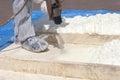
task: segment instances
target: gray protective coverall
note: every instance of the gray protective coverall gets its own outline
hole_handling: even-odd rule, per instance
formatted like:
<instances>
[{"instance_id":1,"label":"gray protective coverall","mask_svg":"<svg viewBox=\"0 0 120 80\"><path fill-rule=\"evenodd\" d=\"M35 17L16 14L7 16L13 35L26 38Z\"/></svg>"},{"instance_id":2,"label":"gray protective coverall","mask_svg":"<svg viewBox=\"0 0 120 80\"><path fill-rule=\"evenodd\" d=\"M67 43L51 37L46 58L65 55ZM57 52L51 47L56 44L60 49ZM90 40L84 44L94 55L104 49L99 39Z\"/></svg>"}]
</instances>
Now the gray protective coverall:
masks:
<instances>
[{"instance_id":1,"label":"gray protective coverall","mask_svg":"<svg viewBox=\"0 0 120 80\"><path fill-rule=\"evenodd\" d=\"M42 11L46 13L47 13L47 11L46 2L43 0L29 0L29 1L22 11L15 17L14 22L15 20L14 34L15 38L15 42L19 43L25 40L30 37L35 36L34 26L33 25L31 20L31 16L32 6L33 2L38 3L40 4L41 8ZM20 10L20 9L23 5L25 2L25 0L13 0L13 12L15 13Z\"/></svg>"}]
</instances>

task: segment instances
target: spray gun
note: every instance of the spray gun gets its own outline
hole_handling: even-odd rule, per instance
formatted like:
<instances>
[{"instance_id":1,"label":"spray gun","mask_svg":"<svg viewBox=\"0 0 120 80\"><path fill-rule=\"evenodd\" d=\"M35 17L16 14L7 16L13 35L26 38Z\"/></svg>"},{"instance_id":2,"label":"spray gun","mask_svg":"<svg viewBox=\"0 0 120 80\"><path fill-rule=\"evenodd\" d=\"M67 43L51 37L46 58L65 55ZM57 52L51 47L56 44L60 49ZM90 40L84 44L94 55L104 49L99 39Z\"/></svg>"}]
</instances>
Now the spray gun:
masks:
<instances>
[{"instance_id":1,"label":"spray gun","mask_svg":"<svg viewBox=\"0 0 120 80\"><path fill-rule=\"evenodd\" d=\"M56 25L57 26L54 27L51 27L47 30L55 30L55 27L56 27L56 28L60 26L59 24L63 23L62 22L61 12L62 10L61 5L64 0L45 0L47 4L47 8L50 21L51 20L53 20ZM61 36L61 34L57 33L59 34L55 34L56 40L57 38L58 47L61 49L65 48L64 47L64 42ZM45 35L47 34L40 36L43 40L44 39L48 37L49 35L50 34Z\"/></svg>"},{"instance_id":2,"label":"spray gun","mask_svg":"<svg viewBox=\"0 0 120 80\"><path fill-rule=\"evenodd\" d=\"M62 23L61 12L61 4L60 0L46 0L47 4L48 11L49 17L49 19L54 21L54 23L58 25Z\"/></svg>"}]
</instances>

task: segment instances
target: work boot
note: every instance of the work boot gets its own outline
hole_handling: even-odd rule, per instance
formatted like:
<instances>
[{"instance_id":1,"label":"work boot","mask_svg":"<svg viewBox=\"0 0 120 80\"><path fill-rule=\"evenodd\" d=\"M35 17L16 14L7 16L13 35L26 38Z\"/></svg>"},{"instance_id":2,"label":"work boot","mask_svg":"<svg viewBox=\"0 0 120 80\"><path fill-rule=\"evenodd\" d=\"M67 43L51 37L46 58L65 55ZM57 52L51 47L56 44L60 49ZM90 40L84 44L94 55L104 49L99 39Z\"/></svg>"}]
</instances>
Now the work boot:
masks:
<instances>
[{"instance_id":1,"label":"work boot","mask_svg":"<svg viewBox=\"0 0 120 80\"><path fill-rule=\"evenodd\" d=\"M22 44L22 48L23 48L30 51L38 53L41 52L45 51L48 47L48 43L44 40L39 38L40 37L31 37L27 39L20 44Z\"/></svg>"}]
</instances>

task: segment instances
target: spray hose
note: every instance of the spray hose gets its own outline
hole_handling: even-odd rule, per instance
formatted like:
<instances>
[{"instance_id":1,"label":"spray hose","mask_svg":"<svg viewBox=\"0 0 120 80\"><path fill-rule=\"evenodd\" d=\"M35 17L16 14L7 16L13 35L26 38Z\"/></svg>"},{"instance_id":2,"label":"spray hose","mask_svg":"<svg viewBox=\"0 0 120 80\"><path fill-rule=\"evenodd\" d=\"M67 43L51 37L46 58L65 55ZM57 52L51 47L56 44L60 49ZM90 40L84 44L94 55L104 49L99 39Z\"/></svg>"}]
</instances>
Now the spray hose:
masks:
<instances>
[{"instance_id":1,"label":"spray hose","mask_svg":"<svg viewBox=\"0 0 120 80\"><path fill-rule=\"evenodd\" d=\"M23 9L28 2L30 0L26 0L25 2L18 12L9 17L7 20L1 23L0 22L0 27L4 26L5 25L11 20L17 16Z\"/></svg>"}]
</instances>

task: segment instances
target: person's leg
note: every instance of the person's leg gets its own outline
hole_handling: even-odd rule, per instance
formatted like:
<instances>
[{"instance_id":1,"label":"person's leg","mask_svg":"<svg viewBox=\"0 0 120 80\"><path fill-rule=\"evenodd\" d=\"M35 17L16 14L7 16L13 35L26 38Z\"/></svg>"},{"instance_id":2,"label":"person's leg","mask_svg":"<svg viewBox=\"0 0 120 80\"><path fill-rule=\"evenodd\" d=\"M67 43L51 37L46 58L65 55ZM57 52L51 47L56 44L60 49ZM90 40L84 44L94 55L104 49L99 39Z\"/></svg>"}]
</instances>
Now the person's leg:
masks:
<instances>
[{"instance_id":1,"label":"person's leg","mask_svg":"<svg viewBox=\"0 0 120 80\"><path fill-rule=\"evenodd\" d=\"M29 0L29 1L22 11L16 16L14 20L15 22L15 26L14 30L15 40L16 43L21 43L21 44L24 49L29 50L35 52L40 52L46 50L48 46L48 43L47 42L43 40L38 37L35 37L35 33L33 25L31 19L32 2L32 0ZM25 2L25 0L14 0L13 3L13 11L14 13L18 12Z\"/></svg>"},{"instance_id":2,"label":"person's leg","mask_svg":"<svg viewBox=\"0 0 120 80\"><path fill-rule=\"evenodd\" d=\"M31 14L32 4L32 0L29 0L29 1L22 11L16 16L14 20L15 22L14 32L15 36L15 42L21 42L32 36L35 36L35 33L33 25L31 19ZM13 11L14 13L18 12L25 2L25 0L14 0L13 5Z\"/></svg>"}]
</instances>

